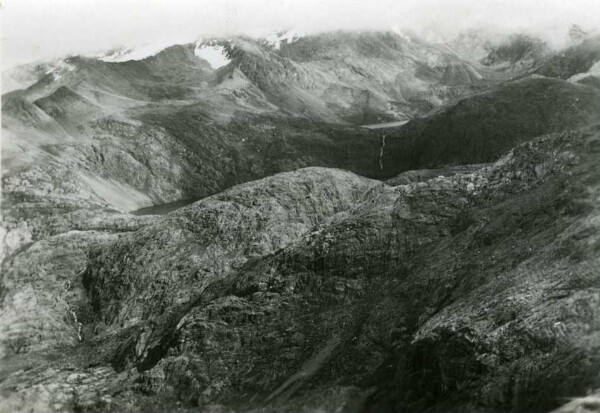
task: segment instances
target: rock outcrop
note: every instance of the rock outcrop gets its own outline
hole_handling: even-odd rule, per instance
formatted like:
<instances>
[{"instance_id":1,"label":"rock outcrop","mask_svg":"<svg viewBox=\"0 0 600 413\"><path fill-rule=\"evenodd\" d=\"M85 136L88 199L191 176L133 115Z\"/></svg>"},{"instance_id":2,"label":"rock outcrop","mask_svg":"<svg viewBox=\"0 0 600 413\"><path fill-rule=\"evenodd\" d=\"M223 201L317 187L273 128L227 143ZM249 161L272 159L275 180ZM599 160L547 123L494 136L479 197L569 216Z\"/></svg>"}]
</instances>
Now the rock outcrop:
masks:
<instances>
[{"instance_id":1,"label":"rock outcrop","mask_svg":"<svg viewBox=\"0 0 600 413\"><path fill-rule=\"evenodd\" d=\"M523 410L556 408L567 397L579 396L598 387L598 351L597 220L599 135L591 129L542 137L517 147L493 165L405 185L390 186L337 170L309 168L245 184L162 217L152 217L140 230L103 239L85 260L79 254L77 268L85 266L85 272L67 277L80 282L90 302L79 307L82 341L67 359L43 360L25 370L18 362L1 385L10 407L22 403L55 408L131 410L204 409L296 411L300 408L355 411L476 410ZM49 341L45 351L57 350L58 342Z\"/></svg>"}]
</instances>

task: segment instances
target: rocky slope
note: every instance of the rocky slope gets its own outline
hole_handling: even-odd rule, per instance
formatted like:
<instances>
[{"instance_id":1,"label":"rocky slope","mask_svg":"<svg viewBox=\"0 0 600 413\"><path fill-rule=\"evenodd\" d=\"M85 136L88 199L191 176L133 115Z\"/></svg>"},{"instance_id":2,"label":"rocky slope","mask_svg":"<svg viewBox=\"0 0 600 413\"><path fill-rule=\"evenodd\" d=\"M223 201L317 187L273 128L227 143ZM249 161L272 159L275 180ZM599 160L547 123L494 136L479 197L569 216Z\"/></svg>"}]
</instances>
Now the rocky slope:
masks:
<instances>
[{"instance_id":1,"label":"rocky slope","mask_svg":"<svg viewBox=\"0 0 600 413\"><path fill-rule=\"evenodd\" d=\"M392 33L328 33L313 36L255 40L245 38L221 39L170 47L141 60L124 60L125 52L102 57L71 57L45 69L35 84L2 96L2 281L0 285L0 410L55 411L421 411L425 410L546 411L598 387L598 210L597 130L598 92L589 38L553 59L544 54L535 65L519 64L532 55L512 45L487 66L464 59L447 47ZM130 214L132 210L179 200L187 206L164 216ZM369 130L358 127L363 122L413 119L403 126ZM538 67L550 71L529 76Z\"/></svg>"},{"instance_id":2,"label":"rocky slope","mask_svg":"<svg viewBox=\"0 0 600 413\"><path fill-rule=\"evenodd\" d=\"M22 69L22 73L36 74L37 81L25 89L3 95L2 122L3 148L3 254L8 255L29 242L73 228L71 216L76 209L79 215L92 215L100 211L128 211L176 200L201 198L236 184L304 166L316 165L345 168L369 176L377 175L378 139L363 130L349 129L341 120L349 109L356 114L370 111L368 102L376 95L377 116L386 117L390 100L407 100L414 88L403 84L404 76L388 77L400 69L410 71L425 63L433 67L458 58L429 44L402 39L390 34L367 33L358 35L338 33L311 37L277 47L270 43L245 38L221 39L193 44L172 46L139 61L75 56ZM203 58L205 49L220 47L229 55L226 66L216 68ZM426 89L440 81L435 76L417 87ZM337 109L324 104L326 96L338 103ZM374 54L385 67L373 64ZM431 109L430 103L413 108ZM338 63L350 52L343 67ZM321 51L309 56L307 50Z\"/></svg>"},{"instance_id":3,"label":"rocky slope","mask_svg":"<svg viewBox=\"0 0 600 413\"><path fill-rule=\"evenodd\" d=\"M394 187L337 170L310 168L246 184L205 199L162 218L154 217L137 231L99 241L87 258L72 267L69 292L64 295L82 328L67 319L71 332L31 350L42 350L71 344L78 333L83 341L67 357L14 359L1 386L10 406L26 405L44 408L104 409L141 411L175 409L277 410L420 411L425 409L454 410L543 410L559 406L564 398L580 395L598 386L598 301L597 270L598 132L595 128L542 137L518 147L496 163L478 170Z\"/></svg>"},{"instance_id":4,"label":"rocky slope","mask_svg":"<svg viewBox=\"0 0 600 413\"><path fill-rule=\"evenodd\" d=\"M488 66L495 66L497 69L511 71L519 73L537 67L550 53L548 45L540 39L529 35L519 34L510 36L510 37L496 46L489 47L489 53L481 61L482 64Z\"/></svg>"},{"instance_id":5,"label":"rocky slope","mask_svg":"<svg viewBox=\"0 0 600 413\"><path fill-rule=\"evenodd\" d=\"M176 200L201 198L239 183L306 166L323 166L347 169L372 178L389 178L409 169L442 166L446 164L488 162L521 141L545 133L585 124L597 111L597 90L593 84L534 78L492 86L481 80L474 68L443 48L386 33L332 34L304 38L276 47L242 38L223 43L231 55L230 63L216 70L194 53L198 45L173 46L143 60L113 62L81 57L70 57L27 89L6 94L3 98L3 173L5 254L9 254L28 240L58 233L30 212L53 211L51 220L67 221L72 210L128 211ZM402 103L414 113L422 113L449 99L453 99L483 88L488 89L474 96L450 101L438 114L411 122L399 131L373 132L340 123L344 108L355 107L356 92L339 95L335 90L359 90L386 103L375 111L381 119L386 119L387 104ZM327 98L337 101L338 109L328 104L327 117L314 116ZM419 79L428 92L406 84ZM443 89L446 97L431 97ZM396 71L410 71L414 78ZM440 135L448 136L438 145Z\"/></svg>"}]
</instances>

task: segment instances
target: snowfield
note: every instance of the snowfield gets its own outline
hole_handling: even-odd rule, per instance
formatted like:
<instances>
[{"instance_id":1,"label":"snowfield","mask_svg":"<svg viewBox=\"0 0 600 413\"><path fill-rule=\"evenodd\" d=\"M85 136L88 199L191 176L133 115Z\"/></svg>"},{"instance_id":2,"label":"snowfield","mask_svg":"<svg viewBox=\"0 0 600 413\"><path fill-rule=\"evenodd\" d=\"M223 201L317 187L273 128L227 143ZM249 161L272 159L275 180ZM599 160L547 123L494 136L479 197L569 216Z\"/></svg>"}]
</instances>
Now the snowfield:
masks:
<instances>
[{"instance_id":1,"label":"snowfield","mask_svg":"<svg viewBox=\"0 0 600 413\"><path fill-rule=\"evenodd\" d=\"M290 30L283 33L271 33L265 37L266 42L274 48L274 49L279 50L281 46L281 44L285 42L285 43L289 44L300 39L300 38L304 37L304 33L293 31L295 30Z\"/></svg>"},{"instance_id":2,"label":"snowfield","mask_svg":"<svg viewBox=\"0 0 600 413\"><path fill-rule=\"evenodd\" d=\"M217 69L221 67L225 66L231 62L224 47L219 45L209 44L198 41L195 48L194 52L195 56L207 61L213 69Z\"/></svg>"},{"instance_id":3,"label":"snowfield","mask_svg":"<svg viewBox=\"0 0 600 413\"><path fill-rule=\"evenodd\" d=\"M155 55L166 48L175 45L171 42L167 43L159 42L161 43L149 43L129 48L114 49L104 53L94 56L98 59L107 62L123 62L135 60L141 60Z\"/></svg>"}]
</instances>

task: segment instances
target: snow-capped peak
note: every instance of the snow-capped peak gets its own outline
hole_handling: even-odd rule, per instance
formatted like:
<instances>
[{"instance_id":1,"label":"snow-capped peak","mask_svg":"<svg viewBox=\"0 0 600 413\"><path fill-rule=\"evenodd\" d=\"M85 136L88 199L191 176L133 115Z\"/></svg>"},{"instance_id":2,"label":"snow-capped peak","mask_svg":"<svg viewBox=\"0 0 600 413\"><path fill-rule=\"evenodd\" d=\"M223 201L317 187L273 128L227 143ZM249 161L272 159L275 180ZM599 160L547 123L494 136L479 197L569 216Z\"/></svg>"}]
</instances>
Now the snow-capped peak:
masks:
<instances>
[{"instance_id":1,"label":"snow-capped peak","mask_svg":"<svg viewBox=\"0 0 600 413\"><path fill-rule=\"evenodd\" d=\"M55 81L56 80L60 79L65 73L74 71L75 67L67 62L68 59L58 61L48 69L45 73L47 75L52 75Z\"/></svg>"},{"instance_id":2,"label":"snow-capped peak","mask_svg":"<svg viewBox=\"0 0 600 413\"><path fill-rule=\"evenodd\" d=\"M195 56L200 58L208 62L213 69L217 69L226 65L230 63L231 59L230 60L225 48L214 40L208 41L202 41L200 40L196 42L194 52Z\"/></svg>"},{"instance_id":3,"label":"snow-capped peak","mask_svg":"<svg viewBox=\"0 0 600 413\"><path fill-rule=\"evenodd\" d=\"M305 36L303 33L292 30L289 30L285 32L271 33L265 37L265 41L276 50L280 49L282 43L290 44Z\"/></svg>"},{"instance_id":4,"label":"snow-capped peak","mask_svg":"<svg viewBox=\"0 0 600 413\"><path fill-rule=\"evenodd\" d=\"M141 60L155 55L166 48L173 45L172 43L147 43L134 47L115 49L99 54L93 57L106 62L122 62L134 60Z\"/></svg>"}]
</instances>

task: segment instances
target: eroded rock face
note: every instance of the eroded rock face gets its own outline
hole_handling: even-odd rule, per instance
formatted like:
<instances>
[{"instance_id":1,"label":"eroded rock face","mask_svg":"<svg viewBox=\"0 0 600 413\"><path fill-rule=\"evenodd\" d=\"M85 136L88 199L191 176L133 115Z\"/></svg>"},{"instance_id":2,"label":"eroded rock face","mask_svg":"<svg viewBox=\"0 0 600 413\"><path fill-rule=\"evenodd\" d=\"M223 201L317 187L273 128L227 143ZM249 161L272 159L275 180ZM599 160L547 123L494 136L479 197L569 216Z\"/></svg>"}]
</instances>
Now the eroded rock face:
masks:
<instances>
[{"instance_id":1,"label":"eroded rock face","mask_svg":"<svg viewBox=\"0 0 600 413\"><path fill-rule=\"evenodd\" d=\"M145 319L159 308L167 309L176 304L191 303L209 284L231 272L252 258L264 256L282 248L299 237L312 231L317 225L326 223L328 218L350 209L359 202L367 189L383 184L344 171L320 168L309 168L272 177L242 185L203 200L167 216L157 225L123 238L111 248L103 248L93 253L89 268L84 278L92 295L92 303L107 324L126 323L132 320ZM181 285L182 289L164 288L173 284ZM134 296L136 304L132 306L130 301ZM115 281L120 285L113 289Z\"/></svg>"},{"instance_id":2,"label":"eroded rock face","mask_svg":"<svg viewBox=\"0 0 600 413\"><path fill-rule=\"evenodd\" d=\"M373 411L420 410L431 404L440 410L453 409L457 404L468 410L492 409L528 411L551 409L581 388L580 394L598 387L597 364L598 345L597 314L598 287L597 278L597 209L598 189L597 170L592 160L598 150L597 136L565 134L560 137L540 139L517 148L493 167L472 209L467 209L457 222L456 235L424 250L414 261L418 265L410 270L422 287L439 291L440 299L416 320L418 328L407 344L391 358L397 365L390 370L387 385L372 397ZM423 265L426 256L434 264Z\"/></svg>"},{"instance_id":3,"label":"eroded rock face","mask_svg":"<svg viewBox=\"0 0 600 413\"><path fill-rule=\"evenodd\" d=\"M15 361L3 371L7 377L0 385L9 403L61 409L137 411L236 410L416 411L423 410L551 410L565 399L597 387L598 341L597 219L599 139L596 130L582 130L538 139L518 147L496 163L393 187L339 170L308 168L241 185L162 217L150 217L138 231L103 238L85 259L76 249L71 257L83 266L82 285L89 300L82 323L83 339L68 358L42 359L35 368L21 369L32 361ZM61 239L81 240L93 233L64 235Z\"/></svg>"},{"instance_id":4,"label":"eroded rock face","mask_svg":"<svg viewBox=\"0 0 600 413\"><path fill-rule=\"evenodd\" d=\"M88 226L49 237L43 240L26 244L17 254L4 260L2 264L2 277L0 331L0 357L8 358L12 355L73 346L82 341L84 333L82 325L88 312L88 300L80 280L86 269L89 249L93 247L107 246L120 237L122 231L131 231L136 230L152 222L154 217L137 217L112 215L107 217L100 216L87 221Z\"/></svg>"}]
</instances>

